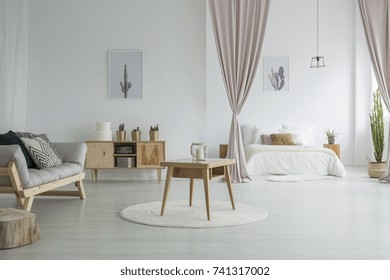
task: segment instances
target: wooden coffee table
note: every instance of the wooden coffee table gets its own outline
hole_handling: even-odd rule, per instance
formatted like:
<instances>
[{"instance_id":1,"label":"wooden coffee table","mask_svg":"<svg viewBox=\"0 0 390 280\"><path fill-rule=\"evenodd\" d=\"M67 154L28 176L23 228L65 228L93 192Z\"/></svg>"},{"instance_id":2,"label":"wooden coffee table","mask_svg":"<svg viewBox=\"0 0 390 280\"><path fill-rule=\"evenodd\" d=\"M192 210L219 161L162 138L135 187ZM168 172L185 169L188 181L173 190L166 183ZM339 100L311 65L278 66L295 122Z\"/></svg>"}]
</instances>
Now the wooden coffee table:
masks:
<instances>
[{"instance_id":1,"label":"wooden coffee table","mask_svg":"<svg viewBox=\"0 0 390 280\"><path fill-rule=\"evenodd\" d=\"M206 202L207 219L210 220L209 186L209 181L212 176L213 168L223 167L227 186L232 207L232 209L235 209L230 176L230 172L228 166L236 163L234 159L210 158L204 161L194 161L191 159L186 159L167 161L162 161L160 165L168 167L161 211L161 216L163 215L172 178L190 178L189 206L192 206L193 182L194 179L203 179L204 185L205 200Z\"/></svg>"}]
</instances>

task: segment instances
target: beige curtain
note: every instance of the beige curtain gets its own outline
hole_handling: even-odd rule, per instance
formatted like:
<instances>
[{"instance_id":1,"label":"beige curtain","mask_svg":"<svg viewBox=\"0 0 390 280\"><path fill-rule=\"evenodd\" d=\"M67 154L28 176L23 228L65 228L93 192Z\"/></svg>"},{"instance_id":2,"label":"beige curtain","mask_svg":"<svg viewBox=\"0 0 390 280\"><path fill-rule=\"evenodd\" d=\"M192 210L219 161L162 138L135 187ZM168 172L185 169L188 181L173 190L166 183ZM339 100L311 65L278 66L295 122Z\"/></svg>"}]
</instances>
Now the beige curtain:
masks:
<instances>
[{"instance_id":1,"label":"beige curtain","mask_svg":"<svg viewBox=\"0 0 390 280\"><path fill-rule=\"evenodd\" d=\"M229 102L232 112L232 116L229 140L228 144L228 158L232 158L236 159L236 163L231 170L231 177L233 182L243 182L251 180L248 174L247 170L239 124L237 117L240 113L249 95L252 84L257 72L266 26L269 9L271 0L209 0L210 12L221 70Z\"/></svg>"},{"instance_id":2,"label":"beige curtain","mask_svg":"<svg viewBox=\"0 0 390 280\"><path fill-rule=\"evenodd\" d=\"M390 26L389 17L390 16L389 9L389 0L358 0L364 28L372 64L379 88L382 94L382 97L386 107L390 112L390 98L389 94L390 80L390 35L389 30ZM379 180L390 182L390 159L388 153L387 160L387 169L384 175ZM388 146L390 149L390 134L389 136Z\"/></svg>"}]
</instances>

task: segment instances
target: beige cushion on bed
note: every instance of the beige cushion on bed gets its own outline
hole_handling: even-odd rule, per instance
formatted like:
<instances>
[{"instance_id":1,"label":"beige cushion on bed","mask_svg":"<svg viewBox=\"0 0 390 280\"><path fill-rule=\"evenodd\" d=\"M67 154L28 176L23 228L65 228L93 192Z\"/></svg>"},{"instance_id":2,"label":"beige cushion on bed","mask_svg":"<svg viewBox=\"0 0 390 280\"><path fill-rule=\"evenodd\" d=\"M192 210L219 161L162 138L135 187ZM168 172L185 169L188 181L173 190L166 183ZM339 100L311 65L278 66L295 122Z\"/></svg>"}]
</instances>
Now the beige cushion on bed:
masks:
<instances>
[{"instance_id":1,"label":"beige cushion on bed","mask_svg":"<svg viewBox=\"0 0 390 280\"><path fill-rule=\"evenodd\" d=\"M293 135L292 133L285 133L281 134L271 134L272 145L295 145Z\"/></svg>"}]
</instances>

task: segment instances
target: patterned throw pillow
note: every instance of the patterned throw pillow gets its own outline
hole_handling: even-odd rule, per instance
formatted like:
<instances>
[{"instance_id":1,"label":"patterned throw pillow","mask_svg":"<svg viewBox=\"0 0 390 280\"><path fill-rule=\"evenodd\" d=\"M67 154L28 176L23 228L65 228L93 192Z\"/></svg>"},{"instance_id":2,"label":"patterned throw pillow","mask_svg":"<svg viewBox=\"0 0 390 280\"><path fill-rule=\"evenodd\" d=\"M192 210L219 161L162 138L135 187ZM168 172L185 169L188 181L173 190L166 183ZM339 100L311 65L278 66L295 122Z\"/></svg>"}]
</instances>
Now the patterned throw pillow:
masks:
<instances>
[{"instance_id":1,"label":"patterned throw pillow","mask_svg":"<svg viewBox=\"0 0 390 280\"><path fill-rule=\"evenodd\" d=\"M273 145L295 145L292 133L287 133L283 134L271 134L272 144Z\"/></svg>"},{"instance_id":2,"label":"patterned throw pillow","mask_svg":"<svg viewBox=\"0 0 390 280\"><path fill-rule=\"evenodd\" d=\"M18 132L20 131L16 132L16 135L21 138L28 138L33 139L39 137L48 143L50 142L49 138L48 138L47 134L43 133L44 134L36 134L29 132Z\"/></svg>"},{"instance_id":3,"label":"patterned throw pillow","mask_svg":"<svg viewBox=\"0 0 390 280\"><path fill-rule=\"evenodd\" d=\"M37 167L41 169L57 166L62 164L62 160L56 151L52 149L48 143L39 137L31 139L32 138L23 138L23 137L19 139L21 139L26 148L30 154Z\"/></svg>"}]
</instances>

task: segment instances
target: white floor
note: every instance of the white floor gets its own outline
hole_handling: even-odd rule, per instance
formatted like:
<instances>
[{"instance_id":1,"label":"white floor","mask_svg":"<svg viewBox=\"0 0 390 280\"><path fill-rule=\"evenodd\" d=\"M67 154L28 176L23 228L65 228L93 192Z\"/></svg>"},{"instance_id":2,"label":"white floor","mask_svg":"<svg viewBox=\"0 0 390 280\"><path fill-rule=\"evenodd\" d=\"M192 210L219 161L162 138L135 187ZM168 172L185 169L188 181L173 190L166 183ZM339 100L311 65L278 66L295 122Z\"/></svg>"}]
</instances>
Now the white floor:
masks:
<instances>
[{"instance_id":1,"label":"white floor","mask_svg":"<svg viewBox=\"0 0 390 280\"><path fill-rule=\"evenodd\" d=\"M260 206L269 212L269 216L264 220L250 224L232 227L205 229L186 229L164 228L145 226L128 222L118 217L118 211L127 206L139 203L161 200L165 182L149 181L102 181L96 182L84 181L88 198L84 201L74 198L57 198L39 197L35 200L32 211L37 214L42 238L33 244L14 249L0 250L0 260L35 259L42 260L87 259L146 260L167 259L236 259L299 260L390 259L390 184L381 184L377 180L368 178L365 168L347 167L349 177L342 179L283 183L266 181L264 177L255 177L253 183L235 184L233 190L236 201ZM173 183L168 199L187 199L188 185L187 180L175 179ZM211 199L220 200L228 200L226 185L213 180L211 184ZM0 194L0 207L15 207L15 201L12 196ZM195 181L195 199L203 199L202 181Z\"/></svg>"}]
</instances>

